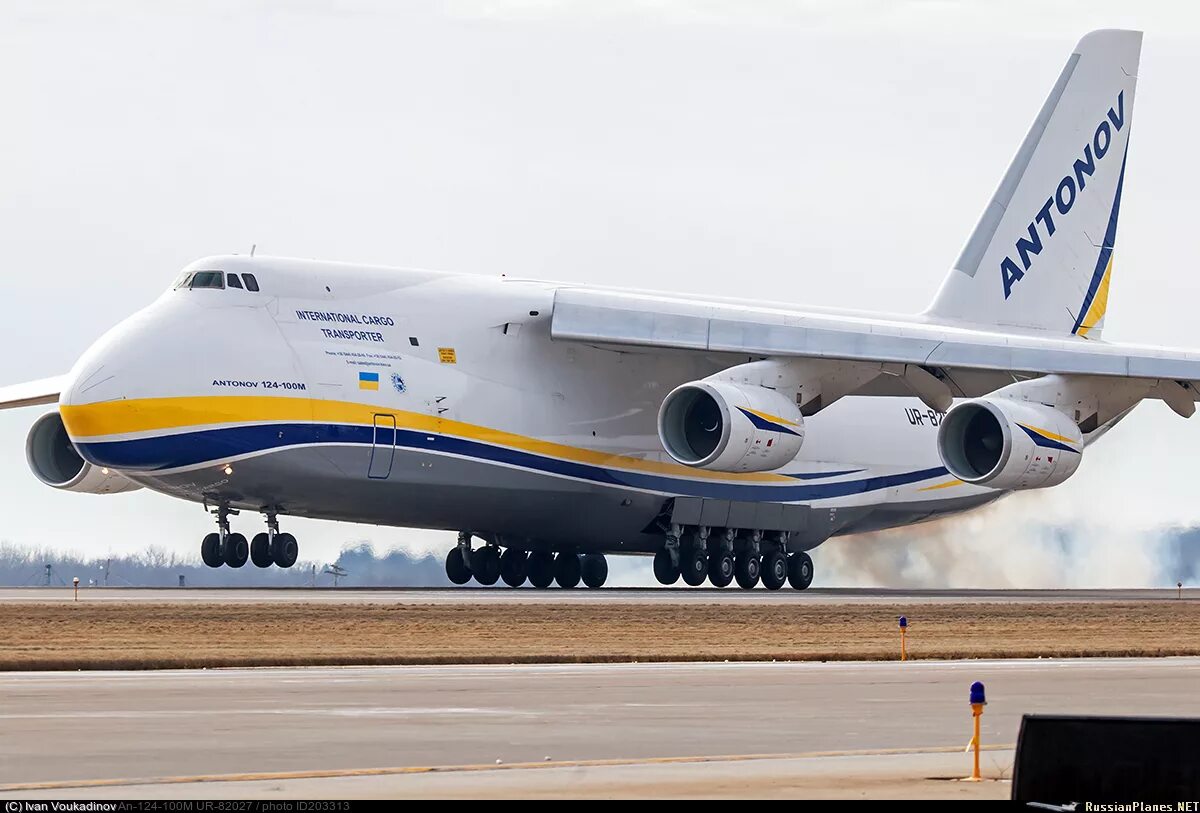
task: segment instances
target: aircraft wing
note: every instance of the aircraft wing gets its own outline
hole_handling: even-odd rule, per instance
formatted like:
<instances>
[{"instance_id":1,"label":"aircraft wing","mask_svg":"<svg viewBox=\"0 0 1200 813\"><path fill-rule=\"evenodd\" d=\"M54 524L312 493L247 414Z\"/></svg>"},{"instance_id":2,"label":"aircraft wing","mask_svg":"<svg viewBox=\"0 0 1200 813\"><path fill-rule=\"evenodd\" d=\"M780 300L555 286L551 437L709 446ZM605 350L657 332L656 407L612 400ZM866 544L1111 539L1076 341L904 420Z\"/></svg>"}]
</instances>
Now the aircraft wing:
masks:
<instances>
[{"instance_id":1,"label":"aircraft wing","mask_svg":"<svg viewBox=\"0 0 1200 813\"><path fill-rule=\"evenodd\" d=\"M0 387L0 410L21 407L56 403L67 376L56 376L18 384Z\"/></svg>"},{"instance_id":2,"label":"aircraft wing","mask_svg":"<svg viewBox=\"0 0 1200 813\"><path fill-rule=\"evenodd\" d=\"M1110 343L1046 332L1011 333L912 319L803 312L750 304L738 304L579 288L560 288L556 293L551 325L552 338L616 347L640 347L759 357L804 358L913 365L944 371L959 395L982 395L1017 378L1048 374L1079 375L1200 382L1200 352Z\"/></svg>"}]
</instances>

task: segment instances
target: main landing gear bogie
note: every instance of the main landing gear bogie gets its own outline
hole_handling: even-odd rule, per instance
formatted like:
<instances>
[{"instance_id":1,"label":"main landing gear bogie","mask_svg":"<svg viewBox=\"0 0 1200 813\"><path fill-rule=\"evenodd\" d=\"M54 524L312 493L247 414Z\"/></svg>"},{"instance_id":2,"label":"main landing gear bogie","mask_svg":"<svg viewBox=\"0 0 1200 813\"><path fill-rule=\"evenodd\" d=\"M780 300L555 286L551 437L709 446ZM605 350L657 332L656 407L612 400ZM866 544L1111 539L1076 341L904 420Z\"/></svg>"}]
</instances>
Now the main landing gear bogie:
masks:
<instances>
[{"instance_id":1,"label":"main landing gear bogie","mask_svg":"<svg viewBox=\"0 0 1200 813\"><path fill-rule=\"evenodd\" d=\"M713 529L702 527L691 529L676 525L671 527L663 547L654 556L653 571L658 583L671 586L681 579L689 586L700 586L706 579L712 587L723 588L735 581L742 589L752 589L760 583L769 590L778 590L788 584L797 589L806 589L811 585L813 577L813 561L805 552L787 553L788 534L780 532L745 531L726 529L714 537Z\"/></svg>"},{"instance_id":2,"label":"main landing gear bogie","mask_svg":"<svg viewBox=\"0 0 1200 813\"><path fill-rule=\"evenodd\" d=\"M230 531L229 516L238 514L236 510L223 506L213 510L217 518L218 531L205 536L201 544L201 558L205 565L212 568L227 566L240 569L250 560L256 567L265 568L274 565L285 569L293 566L298 558L298 542L292 534L280 532L275 512L266 513L268 530L257 534L249 542L243 534Z\"/></svg>"},{"instance_id":3,"label":"main landing gear bogie","mask_svg":"<svg viewBox=\"0 0 1200 813\"><path fill-rule=\"evenodd\" d=\"M500 546L490 542L478 548L471 548L471 534L464 532L459 534L459 544L447 554L445 566L448 579L456 585L465 585L473 579L479 584L490 586L500 581L511 587L521 587L527 580L533 588L544 589L556 584L563 589L572 589L582 583L589 588L600 588L608 577L608 564L605 555L592 553L583 555L570 551L551 552L542 550L527 551L510 547L501 550Z\"/></svg>"}]
</instances>

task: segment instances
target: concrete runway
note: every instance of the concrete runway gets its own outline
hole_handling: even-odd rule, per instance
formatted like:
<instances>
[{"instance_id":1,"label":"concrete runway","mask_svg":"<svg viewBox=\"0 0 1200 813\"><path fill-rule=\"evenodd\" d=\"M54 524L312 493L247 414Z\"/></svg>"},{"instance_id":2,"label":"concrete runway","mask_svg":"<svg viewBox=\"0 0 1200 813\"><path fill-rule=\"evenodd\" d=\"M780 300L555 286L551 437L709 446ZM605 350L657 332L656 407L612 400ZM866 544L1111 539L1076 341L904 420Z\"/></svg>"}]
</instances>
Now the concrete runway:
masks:
<instances>
[{"instance_id":1,"label":"concrete runway","mask_svg":"<svg viewBox=\"0 0 1200 813\"><path fill-rule=\"evenodd\" d=\"M1011 749L1022 712L1200 715L1200 701L1193 691L1200 658L842 663L632 664L591 665L292 668L193 671L0 674L0 784L29 796L194 796L549 795L746 795L1008 795L1007 786L993 782L968 787L945 780L969 770L968 757L960 752L971 734L966 690L973 679L987 683L989 703L983 726L983 743ZM985 760L992 775L1006 775L1012 754L1000 750ZM100 789L90 782L113 779L137 781ZM209 780L162 783L162 777L202 777ZM18 783L56 783L54 787L12 788ZM459 766L453 771L429 773L432 766Z\"/></svg>"},{"instance_id":2,"label":"concrete runway","mask_svg":"<svg viewBox=\"0 0 1200 813\"><path fill-rule=\"evenodd\" d=\"M582 588L571 590L494 587L490 588L246 588L80 588L80 601L211 602L260 602L265 601L343 603L454 604L525 603L703 603L902 604L1039 603L1079 602L1096 603L1171 601L1180 598L1200 601L1200 588L1176 589L1078 590L900 590L872 588L811 588L802 592L787 588L778 591L702 588L617 588L590 590ZM70 587L43 588L0 588L0 602L39 601L71 601L74 593Z\"/></svg>"}]
</instances>

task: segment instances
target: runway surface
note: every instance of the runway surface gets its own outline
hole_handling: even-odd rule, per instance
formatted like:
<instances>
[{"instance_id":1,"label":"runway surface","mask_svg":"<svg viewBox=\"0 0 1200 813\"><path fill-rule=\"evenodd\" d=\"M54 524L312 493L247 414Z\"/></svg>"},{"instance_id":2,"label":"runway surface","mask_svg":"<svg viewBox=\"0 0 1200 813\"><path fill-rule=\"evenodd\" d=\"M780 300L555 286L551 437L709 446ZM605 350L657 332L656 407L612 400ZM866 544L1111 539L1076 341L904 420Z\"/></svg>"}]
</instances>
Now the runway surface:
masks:
<instances>
[{"instance_id":1,"label":"runway surface","mask_svg":"<svg viewBox=\"0 0 1200 813\"><path fill-rule=\"evenodd\" d=\"M497 588L250 588L246 589L202 588L81 588L80 601L211 602L260 602L265 601L343 603L448 604L529 603L659 603L884 604L901 603L905 604L1111 602L1200 600L1200 588L1175 589L1079 590L901 590L870 588L811 588L802 592L787 588L780 591L701 588L651 588L544 590ZM35 601L72 601L74 592L68 587L44 588L0 588L0 602Z\"/></svg>"},{"instance_id":2,"label":"runway surface","mask_svg":"<svg viewBox=\"0 0 1200 813\"><path fill-rule=\"evenodd\" d=\"M969 767L961 750L971 734L967 690L974 679L986 682L989 702L983 721L984 744L1011 748L1022 712L1200 715L1200 700L1193 691L1200 658L844 663L628 664L587 665L292 668L193 671L0 674L0 782L5 785L208 775L242 775L240 784L172 784L173 793L227 796L239 793L347 796L401 794L452 795L475 786L481 792L534 792L566 771L599 784L601 795L632 787L672 787L683 795L688 775L712 784L725 775L733 792L753 793L734 779L755 771L775 775L775 788L789 776L823 775L829 788L845 788L838 771L875 771L876 787L901 764L919 780ZM786 756L774 772L729 758L709 763L664 759L749 756ZM492 766L435 779L408 769L432 766ZM494 770L495 763L544 763L546 757L569 766L551 769ZM991 771L1003 773L1012 757L992 756ZM161 796L165 785L140 785L139 793ZM117 797L134 791L124 786L108 790Z\"/></svg>"}]
</instances>

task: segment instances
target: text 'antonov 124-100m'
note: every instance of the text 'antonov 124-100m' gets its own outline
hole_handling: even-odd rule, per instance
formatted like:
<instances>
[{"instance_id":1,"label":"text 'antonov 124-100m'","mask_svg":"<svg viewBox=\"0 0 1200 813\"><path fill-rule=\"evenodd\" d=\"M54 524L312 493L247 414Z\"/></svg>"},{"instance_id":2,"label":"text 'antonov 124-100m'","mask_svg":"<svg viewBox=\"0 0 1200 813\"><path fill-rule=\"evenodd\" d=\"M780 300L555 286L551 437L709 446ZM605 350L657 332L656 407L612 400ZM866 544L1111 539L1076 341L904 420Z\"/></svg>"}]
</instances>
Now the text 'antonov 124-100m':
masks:
<instances>
[{"instance_id":1,"label":"text 'antonov 124-100m'","mask_svg":"<svg viewBox=\"0 0 1200 813\"><path fill-rule=\"evenodd\" d=\"M445 568L454 583L600 587L607 577L607 554L651 554L660 582L806 588L814 578L810 551L833 535L896 527L975 508L1014 490L1054 487L1077 471L1084 451L1143 399L1160 399L1185 418L1195 410L1200 354L1102 342L1141 48L1141 32L1106 30L1087 34L1075 48L953 267L926 312L910 316L837 312L500 278L252 256L213 256L192 263L159 299L106 334L79 359L70 374L0 389L3 406L58 405L33 423L25 450L34 475L53 488L108 495L143 487L201 504L216 516L216 531L197 535L206 565L291 567L298 557L297 540L281 528L291 516L458 531ZM229 522L238 514L262 514L266 528L249 540Z\"/></svg>"}]
</instances>

